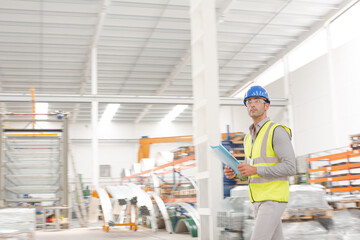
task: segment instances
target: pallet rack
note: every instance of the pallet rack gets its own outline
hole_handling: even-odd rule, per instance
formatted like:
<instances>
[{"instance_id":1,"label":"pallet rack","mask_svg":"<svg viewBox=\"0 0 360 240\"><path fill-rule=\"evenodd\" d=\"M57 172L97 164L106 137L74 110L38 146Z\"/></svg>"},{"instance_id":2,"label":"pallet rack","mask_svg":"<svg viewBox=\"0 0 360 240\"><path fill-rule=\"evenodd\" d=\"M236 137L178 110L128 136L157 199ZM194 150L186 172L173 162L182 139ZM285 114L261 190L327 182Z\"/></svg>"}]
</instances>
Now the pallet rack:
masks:
<instances>
[{"instance_id":1,"label":"pallet rack","mask_svg":"<svg viewBox=\"0 0 360 240\"><path fill-rule=\"evenodd\" d=\"M0 207L35 207L40 210L45 206L69 206L68 191L68 167L67 163L68 139L67 116L66 114L60 118L55 114L48 114L49 119L43 120L32 118L30 114L0 114L0 164ZM57 127L52 129L43 129L35 124L45 124L50 123ZM20 128L13 128L5 127L5 125L15 124ZM28 127L32 124L32 128Z\"/></svg>"},{"instance_id":2,"label":"pallet rack","mask_svg":"<svg viewBox=\"0 0 360 240\"><path fill-rule=\"evenodd\" d=\"M352 170L358 169L360 170L360 150L354 150L333 154L327 155L319 157L308 158L308 163L309 167L308 169L309 183L323 183L327 185L325 191L329 193L342 192L347 192L351 193L355 191L360 191L360 186L355 186L351 184L352 180L360 179L360 174L352 174ZM332 183L340 181L350 181L347 185L340 187L334 187ZM313 169L311 164L318 161L322 161L325 163L323 166ZM323 173L323 177L316 178L313 173ZM346 173L342 172L340 176L336 176L336 171L347 171ZM334 176L331 175L333 172Z\"/></svg>"},{"instance_id":3,"label":"pallet rack","mask_svg":"<svg viewBox=\"0 0 360 240\"><path fill-rule=\"evenodd\" d=\"M155 167L155 168L144 171L125 177L124 177L120 180L123 181L129 180L133 178L142 178L143 181L144 176L150 173L154 173L158 175L173 174L182 170L188 169L196 166L196 164L195 163L191 163L195 160L195 155L193 154L188 156L187 156L159 166ZM174 202L178 201L191 203L192 202L196 202L196 198L178 197L176 199L172 193L174 189L173 185L176 185L175 181L174 183L171 183L171 185L169 189L171 198L163 199L165 203L166 202ZM188 164L184 166L178 166L181 164L186 163L189 162L189 164ZM168 167L172 167L174 169L169 170Z\"/></svg>"}]
</instances>

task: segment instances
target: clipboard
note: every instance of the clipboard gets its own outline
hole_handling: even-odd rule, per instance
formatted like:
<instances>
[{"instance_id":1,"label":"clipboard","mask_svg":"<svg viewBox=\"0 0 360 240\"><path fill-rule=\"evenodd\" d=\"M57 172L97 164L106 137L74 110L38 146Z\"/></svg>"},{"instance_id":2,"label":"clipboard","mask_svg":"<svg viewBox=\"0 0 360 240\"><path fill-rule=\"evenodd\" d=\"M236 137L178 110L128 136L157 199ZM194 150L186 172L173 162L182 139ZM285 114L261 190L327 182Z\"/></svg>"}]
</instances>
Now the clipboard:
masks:
<instances>
[{"instance_id":1,"label":"clipboard","mask_svg":"<svg viewBox=\"0 0 360 240\"><path fill-rule=\"evenodd\" d=\"M218 157L219 160L223 163L228 166L233 170L235 174L240 174L240 173L237 167L240 163L222 144L220 144L216 146L210 146L214 151Z\"/></svg>"}]
</instances>

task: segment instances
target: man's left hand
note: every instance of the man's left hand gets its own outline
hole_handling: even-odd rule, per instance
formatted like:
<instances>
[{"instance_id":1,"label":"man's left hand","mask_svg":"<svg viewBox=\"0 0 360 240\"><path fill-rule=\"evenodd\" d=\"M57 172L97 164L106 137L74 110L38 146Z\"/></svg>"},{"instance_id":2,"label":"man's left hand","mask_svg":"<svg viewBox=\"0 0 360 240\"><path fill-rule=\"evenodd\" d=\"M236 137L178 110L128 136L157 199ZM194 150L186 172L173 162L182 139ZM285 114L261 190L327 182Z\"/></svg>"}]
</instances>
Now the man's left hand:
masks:
<instances>
[{"instance_id":1,"label":"man's left hand","mask_svg":"<svg viewBox=\"0 0 360 240\"><path fill-rule=\"evenodd\" d=\"M239 165L238 166L238 170L239 170L241 175L246 177L251 176L257 174L257 168L252 166L248 164L241 164Z\"/></svg>"}]
</instances>

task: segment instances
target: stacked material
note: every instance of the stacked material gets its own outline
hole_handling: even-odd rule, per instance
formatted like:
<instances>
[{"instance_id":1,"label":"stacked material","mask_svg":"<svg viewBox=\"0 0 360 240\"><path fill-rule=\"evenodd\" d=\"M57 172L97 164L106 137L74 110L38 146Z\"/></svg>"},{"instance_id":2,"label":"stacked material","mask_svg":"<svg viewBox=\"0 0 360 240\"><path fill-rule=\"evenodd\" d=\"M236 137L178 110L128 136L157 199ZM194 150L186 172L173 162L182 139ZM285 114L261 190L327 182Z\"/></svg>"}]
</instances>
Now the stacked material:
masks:
<instances>
[{"instance_id":1,"label":"stacked material","mask_svg":"<svg viewBox=\"0 0 360 240\"><path fill-rule=\"evenodd\" d=\"M249 193L248 186L238 186L236 187L232 189L231 188L230 195L232 197L241 197L245 199L245 197L248 201L249 197Z\"/></svg>"},{"instance_id":2,"label":"stacked material","mask_svg":"<svg viewBox=\"0 0 360 240\"><path fill-rule=\"evenodd\" d=\"M221 231L219 238L219 240L242 240L243 238L242 239L242 234L239 232L225 231Z\"/></svg>"},{"instance_id":3,"label":"stacked material","mask_svg":"<svg viewBox=\"0 0 360 240\"><path fill-rule=\"evenodd\" d=\"M143 158L143 160L142 158L140 162L141 168L141 172L143 172L148 170L152 170L155 166L155 159L153 158ZM150 176L150 173L145 173L147 174L142 174L142 176Z\"/></svg>"},{"instance_id":4,"label":"stacked material","mask_svg":"<svg viewBox=\"0 0 360 240\"><path fill-rule=\"evenodd\" d=\"M243 207L243 203L244 199L241 197L231 197L224 199L222 203L224 211L222 212L218 212L217 215L217 226L220 227L227 228L233 230L239 231L243 229L244 211Z\"/></svg>"},{"instance_id":5,"label":"stacked material","mask_svg":"<svg viewBox=\"0 0 360 240\"><path fill-rule=\"evenodd\" d=\"M133 169L131 169L133 174L140 173L141 171L141 164L139 163L133 163L132 168Z\"/></svg>"},{"instance_id":6,"label":"stacked material","mask_svg":"<svg viewBox=\"0 0 360 240\"><path fill-rule=\"evenodd\" d=\"M283 232L286 240L304 240L302 239L311 240L317 240L321 239L328 240L340 240L339 236L333 235L329 235L327 231L319 222L315 221L305 221L301 222L287 222L283 223Z\"/></svg>"},{"instance_id":7,"label":"stacked material","mask_svg":"<svg viewBox=\"0 0 360 240\"><path fill-rule=\"evenodd\" d=\"M155 166L160 166L170 162L173 161L174 155L174 153L167 151L161 151L163 152L158 152L155 157Z\"/></svg>"},{"instance_id":8,"label":"stacked material","mask_svg":"<svg viewBox=\"0 0 360 240\"><path fill-rule=\"evenodd\" d=\"M4 209L0 209L0 238L5 235L10 235L28 233L34 233L36 228L35 225L36 221L35 218L35 208L6 208Z\"/></svg>"},{"instance_id":9,"label":"stacked material","mask_svg":"<svg viewBox=\"0 0 360 240\"><path fill-rule=\"evenodd\" d=\"M219 227L231 229L237 231L241 231L243 227L243 214L239 212L218 212L217 215L217 227Z\"/></svg>"},{"instance_id":10,"label":"stacked material","mask_svg":"<svg viewBox=\"0 0 360 240\"><path fill-rule=\"evenodd\" d=\"M350 145L353 150L360 149L360 134L353 134L355 135L350 135L351 143L351 145Z\"/></svg>"},{"instance_id":11,"label":"stacked material","mask_svg":"<svg viewBox=\"0 0 360 240\"><path fill-rule=\"evenodd\" d=\"M131 169L129 168L124 168L121 170L120 177L122 178L127 177L132 175Z\"/></svg>"},{"instance_id":12,"label":"stacked material","mask_svg":"<svg viewBox=\"0 0 360 240\"><path fill-rule=\"evenodd\" d=\"M356 194L350 194L347 192L345 192L341 195L327 195L326 198L329 203L336 209L344 209L359 208L360 206L360 195Z\"/></svg>"},{"instance_id":13,"label":"stacked material","mask_svg":"<svg viewBox=\"0 0 360 240\"><path fill-rule=\"evenodd\" d=\"M155 159L153 158L145 158L141 159L140 166L141 164L141 171L145 171L153 169L155 166Z\"/></svg>"},{"instance_id":14,"label":"stacked material","mask_svg":"<svg viewBox=\"0 0 360 240\"><path fill-rule=\"evenodd\" d=\"M326 200L326 194L323 188L319 186L319 187L315 185L291 185L290 188L290 197L288 205L287 204L287 209L319 208L331 209Z\"/></svg>"},{"instance_id":15,"label":"stacked material","mask_svg":"<svg viewBox=\"0 0 360 240\"><path fill-rule=\"evenodd\" d=\"M253 231L253 229L255 225L255 220L251 219L245 219L244 222L243 235L243 239L245 240L249 240L251 239L251 235Z\"/></svg>"},{"instance_id":16,"label":"stacked material","mask_svg":"<svg viewBox=\"0 0 360 240\"><path fill-rule=\"evenodd\" d=\"M325 228L329 230L329 233L336 234L338 234L342 236L346 236L357 235L358 237L352 239L360 239L360 231L359 227L360 223L360 219L351 215L349 210L343 210L341 211L335 211L332 218L332 219L325 220L327 219L319 219L319 220L325 227Z\"/></svg>"},{"instance_id":17,"label":"stacked material","mask_svg":"<svg viewBox=\"0 0 360 240\"><path fill-rule=\"evenodd\" d=\"M305 240L303 239L310 240L341 240L345 239L341 235L333 233L329 233L319 222L315 221L302 221L300 222L286 222L282 223L283 232L285 240ZM251 234L253 230L255 224L255 220L249 219L244 220L244 225L243 240L251 240ZM359 238L353 238L354 240Z\"/></svg>"},{"instance_id":18,"label":"stacked material","mask_svg":"<svg viewBox=\"0 0 360 240\"><path fill-rule=\"evenodd\" d=\"M326 194L324 190L320 187L312 185L290 185L290 198L286 209L283 215L283 219L297 218L320 216L331 217L332 212L332 208L328 204L326 200Z\"/></svg>"}]
</instances>

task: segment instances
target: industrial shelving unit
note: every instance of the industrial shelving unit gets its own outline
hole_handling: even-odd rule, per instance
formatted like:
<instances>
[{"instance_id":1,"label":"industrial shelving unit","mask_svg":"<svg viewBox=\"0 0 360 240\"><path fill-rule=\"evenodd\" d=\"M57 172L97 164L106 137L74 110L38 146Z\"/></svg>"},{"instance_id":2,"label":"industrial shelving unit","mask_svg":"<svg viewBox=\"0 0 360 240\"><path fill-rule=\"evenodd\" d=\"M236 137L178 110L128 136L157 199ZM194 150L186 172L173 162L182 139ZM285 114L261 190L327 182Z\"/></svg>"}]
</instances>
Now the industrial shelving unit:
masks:
<instances>
[{"instance_id":1,"label":"industrial shelving unit","mask_svg":"<svg viewBox=\"0 0 360 240\"><path fill-rule=\"evenodd\" d=\"M124 177L120 180L123 181L129 180L135 178L141 178L142 181L146 175L150 173L154 173L158 175L159 176L169 174L174 174L183 170L197 166L195 165L197 164L193 163L195 159L195 155L193 154L188 156L187 156L162 165L148 170L125 177ZM187 202L196 202L196 198L195 197L189 198L174 198L172 193L174 189L173 186L177 184L173 182L168 186L171 186L167 189L161 189L164 190L168 190L169 196L170 198L163 199L165 203L166 202L172 202L176 201ZM181 165L184 163L189 163L186 165ZM173 167L170 170L169 167Z\"/></svg>"},{"instance_id":2,"label":"industrial shelving unit","mask_svg":"<svg viewBox=\"0 0 360 240\"><path fill-rule=\"evenodd\" d=\"M329 193L347 192L351 193L355 191L360 191L360 150L352 150L354 151L349 151L312 158L308 158L308 162L309 166L308 171L309 179L309 183L320 183L324 184L326 188L325 191ZM315 169L313 165L314 161L318 163Z\"/></svg>"},{"instance_id":3,"label":"industrial shelving unit","mask_svg":"<svg viewBox=\"0 0 360 240\"><path fill-rule=\"evenodd\" d=\"M48 117L54 119L41 120L29 118L28 114L1 114L0 130L1 134L0 141L0 180L1 184L0 189L0 207L13 207L17 206L24 207L35 207L40 210L44 206L68 206L68 182L67 147L68 141L67 116L57 119L55 114L48 114ZM61 127L54 129L42 129L37 126L41 121L41 124L51 122ZM20 127L16 128L12 127L6 127L5 124L15 124ZM23 123L27 126L22 127Z\"/></svg>"}]
</instances>

